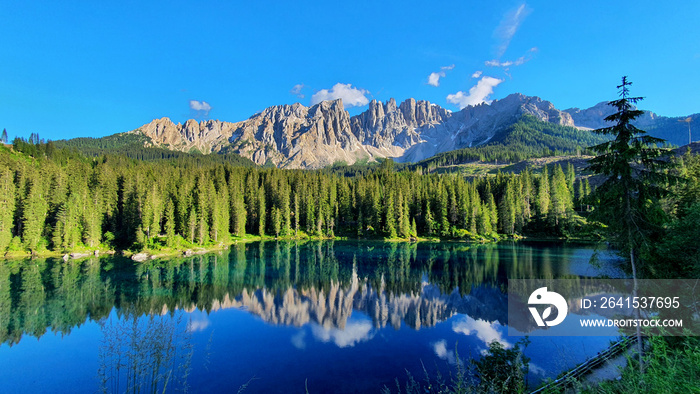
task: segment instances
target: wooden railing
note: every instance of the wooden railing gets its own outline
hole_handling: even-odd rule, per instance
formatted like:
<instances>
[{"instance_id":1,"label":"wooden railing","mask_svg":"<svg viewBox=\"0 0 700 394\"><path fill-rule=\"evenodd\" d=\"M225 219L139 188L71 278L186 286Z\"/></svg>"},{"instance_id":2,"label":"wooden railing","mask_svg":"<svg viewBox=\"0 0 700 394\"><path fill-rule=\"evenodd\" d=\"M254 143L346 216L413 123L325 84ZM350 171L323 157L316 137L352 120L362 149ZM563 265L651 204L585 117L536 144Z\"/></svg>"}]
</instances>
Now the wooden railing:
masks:
<instances>
[{"instance_id":1,"label":"wooden railing","mask_svg":"<svg viewBox=\"0 0 700 394\"><path fill-rule=\"evenodd\" d=\"M604 351L592 358L585 361L556 379L535 390L530 394L543 393L551 389L566 387L582 376L585 375L606 362L620 354L630 347L638 339L634 336L625 336Z\"/></svg>"}]
</instances>

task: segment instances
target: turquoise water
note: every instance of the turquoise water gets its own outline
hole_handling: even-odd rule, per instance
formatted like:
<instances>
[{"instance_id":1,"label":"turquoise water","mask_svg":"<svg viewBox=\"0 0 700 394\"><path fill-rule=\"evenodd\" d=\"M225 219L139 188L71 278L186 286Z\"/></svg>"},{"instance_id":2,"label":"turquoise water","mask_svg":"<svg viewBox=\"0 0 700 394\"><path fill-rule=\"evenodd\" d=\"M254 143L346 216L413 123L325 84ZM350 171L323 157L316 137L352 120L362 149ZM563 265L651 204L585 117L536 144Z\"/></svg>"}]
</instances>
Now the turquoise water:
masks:
<instances>
[{"instance_id":1,"label":"turquoise water","mask_svg":"<svg viewBox=\"0 0 700 394\"><path fill-rule=\"evenodd\" d=\"M0 386L3 392L90 392L159 391L224 392L234 392L246 384L246 392L364 392L379 392L384 385L395 388L395 379L406 381L406 370L420 378L424 366L429 373L448 376L456 364L456 350L460 359L478 358L493 339L510 346L520 338L507 336L507 279L620 276L606 255L596 268L587 263L594 251L591 247L544 243L503 243L492 245L474 245L454 243L415 244L339 241L298 243L272 242L235 245L228 250L192 257L136 263L118 256L67 262L50 259L0 262ZM530 383L551 377L605 348L611 337L532 337L525 354L531 358Z\"/></svg>"}]
</instances>

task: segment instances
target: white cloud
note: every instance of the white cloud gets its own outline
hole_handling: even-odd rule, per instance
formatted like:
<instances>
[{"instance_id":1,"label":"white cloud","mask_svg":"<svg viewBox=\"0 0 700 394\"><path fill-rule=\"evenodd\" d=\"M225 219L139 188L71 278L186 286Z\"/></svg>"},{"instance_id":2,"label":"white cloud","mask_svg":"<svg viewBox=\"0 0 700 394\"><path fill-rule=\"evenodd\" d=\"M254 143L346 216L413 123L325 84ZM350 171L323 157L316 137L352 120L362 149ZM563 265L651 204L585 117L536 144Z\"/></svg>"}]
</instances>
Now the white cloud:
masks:
<instances>
[{"instance_id":1,"label":"white cloud","mask_svg":"<svg viewBox=\"0 0 700 394\"><path fill-rule=\"evenodd\" d=\"M305 335L306 335L305 331L301 330L298 333L293 336L292 335L291 341L294 347L298 349L302 350L306 348Z\"/></svg>"},{"instance_id":2,"label":"white cloud","mask_svg":"<svg viewBox=\"0 0 700 394\"><path fill-rule=\"evenodd\" d=\"M437 72L432 72L428 77L428 84L435 87L439 86L439 79L446 76L446 71L451 70L456 66L453 64L449 66L445 66L441 67L441 71Z\"/></svg>"},{"instance_id":3,"label":"white cloud","mask_svg":"<svg viewBox=\"0 0 700 394\"><path fill-rule=\"evenodd\" d=\"M450 364L454 365L456 362L455 351L448 351L446 344L446 340L441 340L437 342L433 343L432 342L433 350L438 358L445 360Z\"/></svg>"},{"instance_id":4,"label":"white cloud","mask_svg":"<svg viewBox=\"0 0 700 394\"><path fill-rule=\"evenodd\" d=\"M537 375L544 376L546 375L546 370L531 362L530 361L528 368L529 372L533 373Z\"/></svg>"},{"instance_id":5,"label":"white cloud","mask_svg":"<svg viewBox=\"0 0 700 394\"><path fill-rule=\"evenodd\" d=\"M467 94L462 91L447 96L447 101L459 106L461 109L470 105L474 106L483 102L487 102L488 97L493 93L493 88L503 82L505 81L503 80L487 76L484 76L478 81L476 85L471 88Z\"/></svg>"},{"instance_id":6,"label":"white cloud","mask_svg":"<svg viewBox=\"0 0 700 394\"><path fill-rule=\"evenodd\" d=\"M369 94L370 92L364 89L353 88L350 84L336 83L330 90L326 89L323 89L315 93L311 97L311 106L327 100L334 100L339 98L343 100L344 106L345 108L368 105L369 100L365 95Z\"/></svg>"},{"instance_id":7,"label":"white cloud","mask_svg":"<svg viewBox=\"0 0 700 394\"><path fill-rule=\"evenodd\" d=\"M299 98L301 99L305 98L305 95L301 93L302 89L306 86L303 84L296 84L290 91L291 94L295 95Z\"/></svg>"},{"instance_id":8,"label":"white cloud","mask_svg":"<svg viewBox=\"0 0 700 394\"><path fill-rule=\"evenodd\" d=\"M504 348L510 348L512 345L504 339L502 333L496 328L499 326L505 328L496 322L490 323L481 319L477 320L465 315L462 319L454 321L452 327L453 331L457 333L461 333L468 336L474 334L487 345L492 342L497 341L503 344Z\"/></svg>"},{"instance_id":9,"label":"white cloud","mask_svg":"<svg viewBox=\"0 0 700 394\"><path fill-rule=\"evenodd\" d=\"M478 78L482 75L482 71L477 71L472 74L471 78Z\"/></svg>"},{"instance_id":10,"label":"white cloud","mask_svg":"<svg viewBox=\"0 0 700 394\"><path fill-rule=\"evenodd\" d=\"M207 317L206 315L200 317L203 319L197 319L196 317L192 318L188 321L187 328L189 332L196 332L203 331L210 325L210 321Z\"/></svg>"},{"instance_id":11,"label":"white cloud","mask_svg":"<svg viewBox=\"0 0 700 394\"><path fill-rule=\"evenodd\" d=\"M209 112L212 108L210 104L204 101L190 100L189 103L190 109L196 113L196 116L204 116L204 117L208 116Z\"/></svg>"},{"instance_id":12,"label":"white cloud","mask_svg":"<svg viewBox=\"0 0 700 394\"><path fill-rule=\"evenodd\" d=\"M497 58L499 58L506 52L511 40L517 31L520 25L524 19L529 13L525 3L523 3L516 9L512 10L505 15L493 34L498 41L496 52Z\"/></svg>"},{"instance_id":13,"label":"white cloud","mask_svg":"<svg viewBox=\"0 0 700 394\"><path fill-rule=\"evenodd\" d=\"M428 84L435 87L439 86L439 78L445 76L445 72L432 72L428 77Z\"/></svg>"},{"instance_id":14,"label":"white cloud","mask_svg":"<svg viewBox=\"0 0 700 394\"><path fill-rule=\"evenodd\" d=\"M509 61L501 62L497 60L492 60L484 62L486 66L493 67L502 67L506 68L515 65L520 65L524 63L524 57L522 57L514 61Z\"/></svg>"},{"instance_id":15,"label":"white cloud","mask_svg":"<svg viewBox=\"0 0 700 394\"><path fill-rule=\"evenodd\" d=\"M500 67L507 68L513 66L519 66L531 60L532 56L531 54L537 51L537 47L534 47L529 50L527 55L522 56L514 61L508 61L502 62L496 59L484 62L486 66L495 67Z\"/></svg>"},{"instance_id":16,"label":"white cloud","mask_svg":"<svg viewBox=\"0 0 700 394\"><path fill-rule=\"evenodd\" d=\"M371 321L367 320L363 320L359 321L348 321L344 329L332 328L328 329L318 325L312 325L312 333L317 340L325 343L332 342L337 346L341 348L352 347L356 344L371 339L374 335Z\"/></svg>"}]
</instances>

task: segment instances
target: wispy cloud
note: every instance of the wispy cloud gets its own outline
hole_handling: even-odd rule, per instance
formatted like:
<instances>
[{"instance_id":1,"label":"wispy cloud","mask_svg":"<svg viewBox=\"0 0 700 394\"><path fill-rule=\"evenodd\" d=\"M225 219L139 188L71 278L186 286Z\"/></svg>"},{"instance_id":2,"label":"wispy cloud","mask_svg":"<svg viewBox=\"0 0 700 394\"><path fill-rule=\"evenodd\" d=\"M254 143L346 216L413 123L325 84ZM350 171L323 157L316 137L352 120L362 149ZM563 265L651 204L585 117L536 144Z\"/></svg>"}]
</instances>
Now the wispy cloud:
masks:
<instances>
[{"instance_id":1,"label":"wispy cloud","mask_svg":"<svg viewBox=\"0 0 700 394\"><path fill-rule=\"evenodd\" d=\"M506 68L512 66L517 66L522 64L526 62L525 57L521 57L514 61L506 61L502 62L497 60L492 60L484 62L486 66L493 67L502 67Z\"/></svg>"},{"instance_id":2,"label":"wispy cloud","mask_svg":"<svg viewBox=\"0 0 700 394\"><path fill-rule=\"evenodd\" d=\"M535 46L528 51L526 55L522 56L517 59L513 61L501 61L494 59L495 60L486 61L484 65L491 67L497 67L508 68L512 66L519 66L527 62L532 59L532 54L538 50Z\"/></svg>"},{"instance_id":3,"label":"wispy cloud","mask_svg":"<svg viewBox=\"0 0 700 394\"><path fill-rule=\"evenodd\" d=\"M194 117L207 117L209 113L212 108L210 104L204 101L190 100L188 105L193 113Z\"/></svg>"},{"instance_id":4,"label":"wispy cloud","mask_svg":"<svg viewBox=\"0 0 700 394\"><path fill-rule=\"evenodd\" d=\"M496 57L492 60L485 61L484 65L488 67L498 67L502 68L506 76L511 76L508 72L509 67L518 66L530 61L533 53L537 51L537 48L533 47L523 56L515 60L500 61L500 59L507 50L513 37L530 11L526 3L522 3L516 8L511 10L504 15L499 25L494 31L493 35L496 41L495 50ZM463 91L447 95L447 101L460 107L460 109L472 105L477 105L484 102L490 103L489 97L493 92L494 88L506 80L488 76L484 76L482 70L477 70L471 76L472 79L479 79L477 83L469 89L468 93ZM429 76L429 84L434 77L436 87L439 79L439 75L435 76L434 73Z\"/></svg>"},{"instance_id":5,"label":"wispy cloud","mask_svg":"<svg viewBox=\"0 0 700 394\"><path fill-rule=\"evenodd\" d=\"M461 109L470 105L476 105L485 102L489 102L488 99L493 92L493 88L505 81L503 80L487 76L483 76L477 83L477 84L470 89L468 94L462 91L447 96L447 101L459 106Z\"/></svg>"},{"instance_id":6,"label":"wispy cloud","mask_svg":"<svg viewBox=\"0 0 700 394\"><path fill-rule=\"evenodd\" d=\"M506 13L498 26L494 32L494 36L498 42L496 49L496 58L500 58L506 51L513 37L519 28L522 22L529 13L529 10L524 2L519 7Z\"/></svg>"},{"instance_id":7,"label":"wispy cloud","mask_svg":"<svg viewBox=\"0 0 700 394\"><path fill-rule=\"evenodd\" d=\"M439 86L439 79L446 76L446 71L451 70L456 66L453 64L449 66L440 67L442 69L438 72L432 72L428 77L428 84L435 87Z\"/></svg>"},{"instance_id":8,"label":"wispy cloud","mask_svg":"<svg viewBox=\"0 0 700 394\"><path fill-rule=\"evenodd\" d=\"M305 86L302 82L302 84L296 84L290 91L290 93L296 96L300 99L306 98L304 97L306 96L302 93L301 92Z\"/></svg>"},{"instance_id":9,"label":"wispy cloud","mask_svg":"<svg viewBox=\"0 0 700 394\"><path fill-rule=\"evenodd\" d=\"M351 84L336 83L330 90L326 89L323 89L315 93L311 97L311 106L327 100L334 100L339 98L343 100L344 107L346 108L363 106L369 104L369 99L365 96L371 92L364 89L356 88L352 87Z\"/></svg>"}]
</instances>

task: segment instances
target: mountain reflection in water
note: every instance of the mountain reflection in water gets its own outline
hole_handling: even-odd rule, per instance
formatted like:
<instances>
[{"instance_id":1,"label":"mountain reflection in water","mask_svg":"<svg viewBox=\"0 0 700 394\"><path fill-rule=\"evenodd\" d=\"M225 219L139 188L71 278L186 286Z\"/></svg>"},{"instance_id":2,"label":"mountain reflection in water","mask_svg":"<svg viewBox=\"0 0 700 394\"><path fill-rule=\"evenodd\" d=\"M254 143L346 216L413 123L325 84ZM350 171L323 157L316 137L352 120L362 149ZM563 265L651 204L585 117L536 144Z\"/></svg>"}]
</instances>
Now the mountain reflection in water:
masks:
<instances>
[{"instance_id":1,"label":"mountain reflection in water","mask_svg":"<svg viewBox=\"0 0 700 394\"><path fill-rule=\"evenodd\" d=\"M598 275L586 267L592 250L552 244L532 245L524 243L481 245L454 243L419 244L341 241L319 242L270 242L232 245L230 249L191 257L156 260L139 263L117 256L65 262L57 259L40 259L0 262L0 341L12 347L28 336L39 338L49 331L65 336L86 323L99 322L106 337L105 323L114 318L129 322L143 316L187 315L187 331L194 334L212 330L208 315L215 311L243 310L270 326L298 328L288 336L288 345L305 350L311 337L319 343L333 343L339 348L349 348L368 341L376 342L374 337L388 328L397 332L405 327L414 331L447 322L453 334L471 335L484 345L494 340L509 344L503 329L507 323L507 278L562 278L577 277ZM454 363L453 342L437 338L426 344L439 359ZM397 369L393 376L402 376L403 372Z\"/></svg>"}]
</instances>

